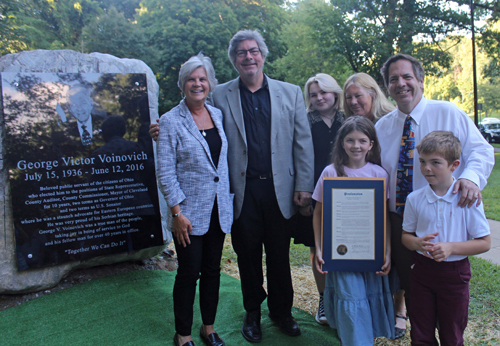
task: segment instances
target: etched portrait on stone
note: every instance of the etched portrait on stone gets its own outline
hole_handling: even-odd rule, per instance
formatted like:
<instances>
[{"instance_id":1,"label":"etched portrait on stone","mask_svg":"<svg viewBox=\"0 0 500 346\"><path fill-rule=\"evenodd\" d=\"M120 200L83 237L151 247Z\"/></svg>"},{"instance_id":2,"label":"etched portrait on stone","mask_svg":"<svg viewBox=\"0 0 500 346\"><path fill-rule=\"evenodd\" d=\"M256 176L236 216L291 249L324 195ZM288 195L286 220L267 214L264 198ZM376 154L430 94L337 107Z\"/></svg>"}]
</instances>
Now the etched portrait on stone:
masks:
<instances>
[{"instance_id":1,"label":"etched portrait on stone","mask_svg":"<svg viewBox=\"0 0 500 346\"><path fill-rule=\"evenodd\" d=\"M75 118L77 122L77 127L79 131L81 139L83 145L90 145L92 142L92 118L91 113L93 106L93 101L91 97L91 91L90 87L81 84L77 84L70 87L66 94L66 102L68 106L69 114ZM67 122L67 117L59 104L56 108L63 122Z\"/></svg>"},{"instance_id":2,"label":"etched portrait on stone","mask_svg":"<svg viewBox=\"0 0 500 346\"><path fill-rule=\"evenodd\" d=\"M150 121L146 78L145 74L55 73L2 73L2 92L5 133L4 145L5 149L4 161L9 174L15 229L18 270L23 270L115 253L142 249L163 244L156 183L152 142L148 132Z\"/></svg>"}]
</instances>

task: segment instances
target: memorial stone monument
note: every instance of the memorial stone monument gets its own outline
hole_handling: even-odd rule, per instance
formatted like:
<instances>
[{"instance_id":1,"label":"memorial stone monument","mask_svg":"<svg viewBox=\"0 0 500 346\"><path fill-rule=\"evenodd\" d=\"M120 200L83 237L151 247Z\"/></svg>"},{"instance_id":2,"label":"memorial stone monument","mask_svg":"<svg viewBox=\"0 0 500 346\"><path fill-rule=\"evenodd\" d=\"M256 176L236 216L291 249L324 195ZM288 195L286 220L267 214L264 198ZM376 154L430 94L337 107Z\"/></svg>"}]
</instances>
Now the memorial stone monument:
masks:
<instances>
[{"instance_id":1,"label":"memorial stone monument","mask_svg":"<svg viewBox=\"0 0 500 346\"><path fill-rule=\"evenodd\" d=\"M2 112L0 131L0 221L0 294L9 294L31 292L52 287L74 269L126 261L151 258L162 251L165 243L171 241L171 234L161 224L159 210L165 208L163 197L159 198L154 175L154 145L147 135L148 124L158 118L158 85L151 69L140 60L122 59L99 53L83 54L69 50L36 50L7 55L0 58L0 68L2 87Z\"/></svg>"}]
</instances>

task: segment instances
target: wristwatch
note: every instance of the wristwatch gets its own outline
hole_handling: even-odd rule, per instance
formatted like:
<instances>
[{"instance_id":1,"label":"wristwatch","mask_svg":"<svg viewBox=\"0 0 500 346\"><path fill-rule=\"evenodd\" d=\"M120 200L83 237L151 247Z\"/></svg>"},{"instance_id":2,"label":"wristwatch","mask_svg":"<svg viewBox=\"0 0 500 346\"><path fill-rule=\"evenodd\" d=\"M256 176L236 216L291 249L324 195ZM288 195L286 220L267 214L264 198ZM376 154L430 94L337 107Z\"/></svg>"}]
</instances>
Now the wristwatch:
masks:
<instances>
[{"instance_id":1,"label":"wristwatch","mask_svg":"<svg viewBox=\"0 0 500 346\"><path fill-rule=\"evenodd\" d=\"M172 216L173 218L178 217L181 215L181 211L177 212L179 213L172 214Z\"/></svg>"}]
</instances>

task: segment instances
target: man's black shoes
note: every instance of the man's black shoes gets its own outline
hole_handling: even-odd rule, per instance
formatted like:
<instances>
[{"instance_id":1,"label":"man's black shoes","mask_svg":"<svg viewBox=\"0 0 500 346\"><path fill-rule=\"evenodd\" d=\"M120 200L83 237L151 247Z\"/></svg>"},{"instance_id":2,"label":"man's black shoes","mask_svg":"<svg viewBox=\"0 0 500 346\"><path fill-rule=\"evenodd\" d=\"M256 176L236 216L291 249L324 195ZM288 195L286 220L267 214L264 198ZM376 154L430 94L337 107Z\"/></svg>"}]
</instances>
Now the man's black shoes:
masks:
<instances>
[{"instance_id":1,"label":"man's black shoes","mask_svg":"<svg viewBox=\"0 0 500 346\"><path fill-rule=\"evenodd\" d=\"M284 334L291 336L297 336L301 335L301 331L299 326L295 319L290 315L288 315L281 317L275 317L269 313L269 316L271 319L279 328Z\"/></svg>"},{"instance_id":2,"label":"man's black shoes","mask_svg":"<svg viewBox=\"0 0 500 346\"><path fill-rule=\"evenodd\" d=\"M241 331L244 338L249 341L256 343L261 342L262 338L262 333L260 324L260 320L261 316L260 311L252 311L250 312L246 312L243 319L243 325Z\"/></svg>"}]
</instances>

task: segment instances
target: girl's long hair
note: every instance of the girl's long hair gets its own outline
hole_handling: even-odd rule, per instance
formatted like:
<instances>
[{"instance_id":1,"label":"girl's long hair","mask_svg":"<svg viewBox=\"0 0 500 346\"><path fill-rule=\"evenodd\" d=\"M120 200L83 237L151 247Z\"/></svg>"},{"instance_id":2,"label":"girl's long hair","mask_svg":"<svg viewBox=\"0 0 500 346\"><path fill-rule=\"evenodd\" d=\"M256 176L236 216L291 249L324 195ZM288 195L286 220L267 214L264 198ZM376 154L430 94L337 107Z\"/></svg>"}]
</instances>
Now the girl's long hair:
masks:
<instances>
[{"instance_id":1,"label":"girl's long hair","mask_svg":"<svg viewBox=\"0 0 500 346\"><path fill-rule=\"evenodd\" d=\"M370 141L373 141L373 146L368 152L366 156L366 161L374 164L381 165L380 151L381 152L380 146L373 123L365 117L359 116L352 116L347 118L338 132L332 153L332 157L331 161L339 177L347 177L344 168L349 162L349 158L342 145L345 137L350 133L354 131L359 131L366 135Z\"/></svg>"}]
</instances>

